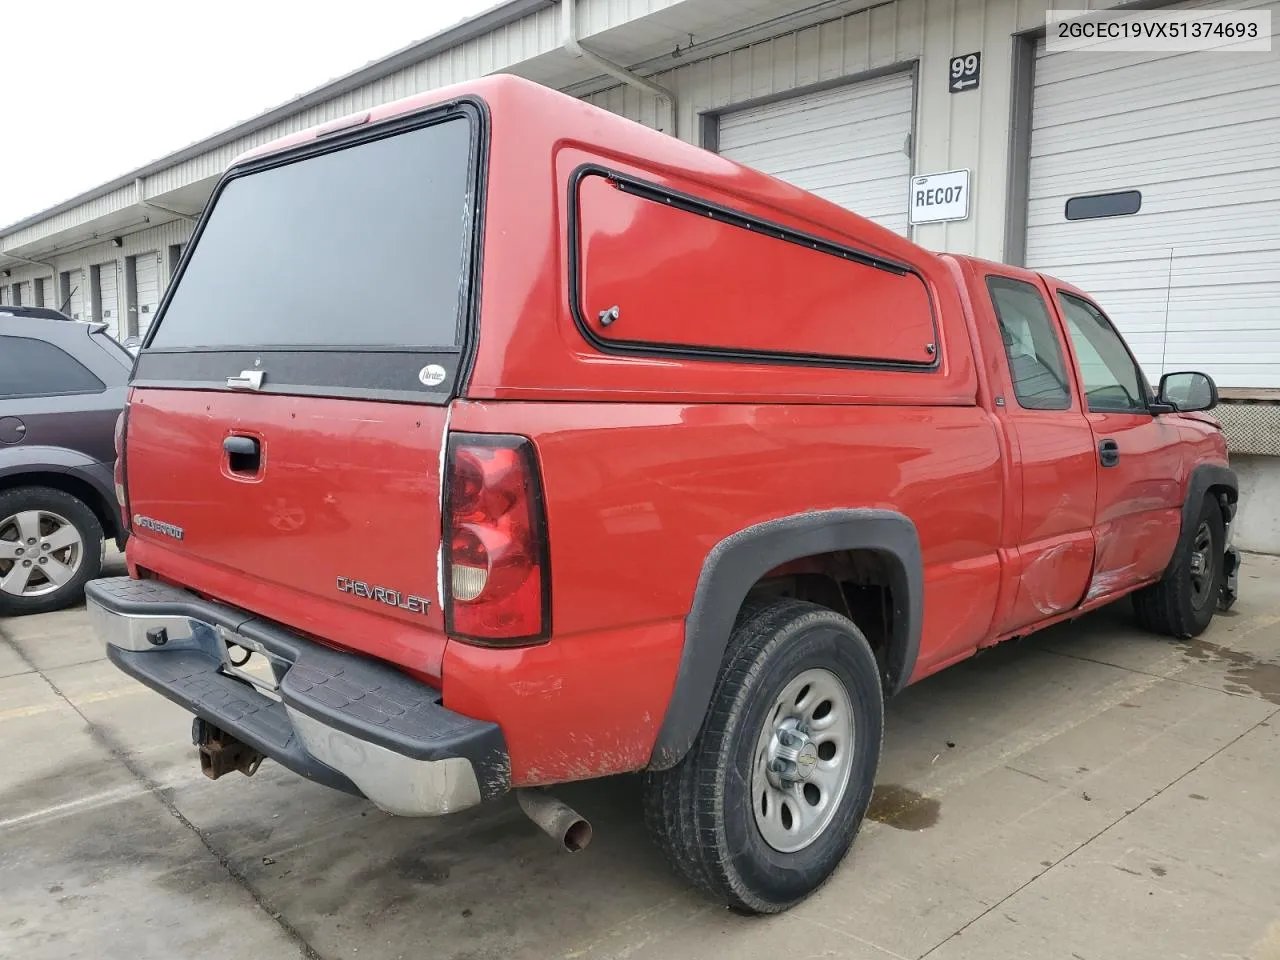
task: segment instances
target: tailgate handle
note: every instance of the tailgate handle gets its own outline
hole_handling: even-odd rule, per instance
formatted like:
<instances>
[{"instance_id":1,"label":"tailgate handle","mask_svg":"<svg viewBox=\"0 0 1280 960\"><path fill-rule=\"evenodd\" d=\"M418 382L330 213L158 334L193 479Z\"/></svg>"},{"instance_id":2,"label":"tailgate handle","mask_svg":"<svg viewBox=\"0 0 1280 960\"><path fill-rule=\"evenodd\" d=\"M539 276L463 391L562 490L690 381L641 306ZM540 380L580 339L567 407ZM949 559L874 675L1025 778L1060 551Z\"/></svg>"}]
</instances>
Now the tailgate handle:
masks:
<instances>
[{"instance_id":1,"label":"tailgate handle","mask_svg":"<svg viewBox=\"0 0 1280 960\"><path fill-rule=\"evenodd\" d=\"M259 441L255 437L233 435L225 438L223 442L223 447L228 459L228 466L233 473L255 475L261 470L261 449Z\"/></svg>"},{"instance_id":2,"label":"tailgate handle","mask_svg":"<svg viewBox=\"0 0 1280 960\"><path fill-rule=\"evenodd\" d=\"M260 448L258 440L252 437L244 436L229 436L224 439L223 446L225 452L230 455L247 456L258 456Z\"/></svg>"}]
</instances>

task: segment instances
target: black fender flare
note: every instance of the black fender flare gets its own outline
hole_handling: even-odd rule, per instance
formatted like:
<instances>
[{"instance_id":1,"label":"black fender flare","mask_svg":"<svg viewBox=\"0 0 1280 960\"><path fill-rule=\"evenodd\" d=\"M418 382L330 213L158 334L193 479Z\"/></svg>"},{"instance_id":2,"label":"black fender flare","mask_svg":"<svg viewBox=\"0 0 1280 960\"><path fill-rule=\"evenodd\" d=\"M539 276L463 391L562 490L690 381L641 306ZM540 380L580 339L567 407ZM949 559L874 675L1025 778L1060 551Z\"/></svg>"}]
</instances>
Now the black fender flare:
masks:
<instances>
[{"instance_id":1,"label":"black fender flare","mask_svg":"<svg viewBox=\"0 0 1280 960\"><path fill-rule=\"evenodd\" d=\"M887 694L896 693L909 682L918 655L923 615L923 563L915 524L903 514L887 510L858 508L817 511L770 520L741 530L716 544L705 559L685 625L685 641L675 684L651 755L650 769L669 769L684 757L700 730L710 702L735 620L750 589L770 570L793 559L844 550L870 550L883 557L889 570L894 604L890 652L883 680Z\"/></svg>"},{"instance_id":2,"label":"black fender flare","mask_svg":"<svg viewBox=\"0 0 1280 960\"><path fill-rule=\"evenodd\" d=\"M31 474L62 474L87 485L98 498L98 504L89 503L89 507L104 520L104 534L109 538L120 538L123 532L114 483L114 462L99 462L76 450L61 447L14 445L7 449L0 449L0 486L21 486ZM40 485L38 480L30 480L31 484Z\"/></svg>"},{"instance_id":3,"label":"black fender flare","mask_svg":"<svg viewBox=\"0 0 1280 960\"><path fill-rule=\"evenodd\" d=\"M1224 522L1230 523L1234 516L1238 499L1238 480L1235 472L1226 466L1205 463L1194 467L1188 482L1187 493L1182 506L1179 537L1172 557L1166 571L1166 576L1194 535L1197 517L1205 496L1213 488L1224 488L1227 492L1224 505Z\"/></svg>"}]
</instances>

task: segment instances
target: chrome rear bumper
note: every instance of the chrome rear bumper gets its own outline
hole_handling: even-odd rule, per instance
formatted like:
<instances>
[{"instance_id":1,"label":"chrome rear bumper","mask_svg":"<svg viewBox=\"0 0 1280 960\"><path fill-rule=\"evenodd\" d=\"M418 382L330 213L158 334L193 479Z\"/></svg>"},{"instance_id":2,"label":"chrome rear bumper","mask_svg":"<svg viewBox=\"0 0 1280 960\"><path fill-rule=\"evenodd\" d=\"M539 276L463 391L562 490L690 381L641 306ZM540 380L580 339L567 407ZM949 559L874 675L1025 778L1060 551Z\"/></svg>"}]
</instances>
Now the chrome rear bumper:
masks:
<instances>
[{"instance_id":1,"label":"chrome rear bumper","mask_svg":"<svg viewBox=\"0 0 1280 960\"><path fill-rule=\"evenodd\" d=\"M92 581L86 588L89 616L114 665L222 731L307 778L366 798L390 813L407 816L432 816L459 811L509 790L509 763L504 738L496 725L459 715L442 706L440 693L382 662L320 646L268 621L158 582L115 578ZM270 666L270 678L238 671L227 657L228 643L262 654Z\"/></svg>"}]
</instances>

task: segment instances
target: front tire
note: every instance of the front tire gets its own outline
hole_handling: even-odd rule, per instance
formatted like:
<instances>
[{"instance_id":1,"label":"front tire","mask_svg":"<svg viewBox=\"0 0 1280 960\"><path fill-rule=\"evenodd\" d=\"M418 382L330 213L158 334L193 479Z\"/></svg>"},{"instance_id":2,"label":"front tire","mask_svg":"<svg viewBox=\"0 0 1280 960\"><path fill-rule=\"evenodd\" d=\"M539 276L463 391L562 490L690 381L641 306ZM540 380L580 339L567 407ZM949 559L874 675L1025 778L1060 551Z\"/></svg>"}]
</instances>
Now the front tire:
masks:
<instances>
[{"instance_id":1,"label":"front tire","mask_svg":"<svg viewBox=\"0 0 1280 960\"><path fill-rule=\"evenodd\" d=\"M0 492L0 616L14 616L54 611L82 601L85 582L100 575L104 534L101 524L91 508L78 498L64 491L49 487L29 486Z\"/></svg>"},{"instance_id":2,"label":"front tire","mask_svg":"<svg viewBox=\"0 0 1280 960\"><path fill-rule=\"evenodd\" d=\"M745 610L731 635L724 664L703 727L686 757L672 769L647 773L644 782L646 822L670 863L692 883L733 908L748 913L780 913L809 896L831 876L851 846L870 801L882 746L883 696L877 663L864 636L848 618L811 603L788 600Z\"/></svg>"},{"instance_id":3,"label":"front tire","mask_svg":"<svg viewBox=\"0 0 1280 960\"><path fill-rule=\"evenodd\" d=\"M1201 635L1211 622L1222 595L1225 578L1226 528L1221 509L1212 496L1206 496L1196 518L1192 536L1179 549L1165 575L1160 582L1135 592L1133 602L1139 624L1147 630L1174 638L1185 639Z\"/></svg>"}]
</instances>

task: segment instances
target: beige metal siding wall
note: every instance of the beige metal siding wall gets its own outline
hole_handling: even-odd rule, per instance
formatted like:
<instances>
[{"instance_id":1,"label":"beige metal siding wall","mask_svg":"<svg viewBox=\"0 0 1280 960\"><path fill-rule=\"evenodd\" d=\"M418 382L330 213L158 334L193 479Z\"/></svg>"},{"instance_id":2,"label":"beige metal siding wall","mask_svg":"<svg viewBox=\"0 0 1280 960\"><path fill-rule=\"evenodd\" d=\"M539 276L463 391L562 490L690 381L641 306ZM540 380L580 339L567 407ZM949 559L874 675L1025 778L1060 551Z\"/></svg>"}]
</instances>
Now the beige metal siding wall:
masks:
<instances>
[{"instance_id":1,"label":"beige metal siding wall","mask_svg":"<svg viewBox=\"0 0 1280 960\"><path fill-rule=\"evenodd\" d=\"M11 272L11 277L0 277L0 286L8 287L8 296L4 303L11 304L15 303L15 291L21 289L22 305L29 306L35 305L35 293L36 281L41 278L48 278L50 273L47 268L25 265L11 265L5 268Z\"/></svg>"},{"instance_id":2,"label":"beige metal siding wall","mask_svg":"<svg viewBox=\"0 0 1280 960\"><path fill-rule=\"evenodd\" d=\"M31 225L23 230L7 235L3 238L5 247L12 249L76 226L80 224L130 207L137 200L134 186L129 185L50 218Z\"/></svg>"},{"instance_id":3,"label":"beige metal siding wall","mask_svg":"<svg viewBox=\"0 0 1280 960\"><path fill-rule=\"evenodd\" d=\"M677 6L684 0L579 0L578 20L580 34L585 38L639 19L673 6Z\"/></svg>"},{"instance_id":4,"label":"beige metal siding wall","mask_svg":"<svg viewBox=\"0 0 1280 960\"><path fill-rule=\"evenodd\" d=\"M124 266L126 257L167 249L167 245L187 242L193 226L185 221L174 221L169 223L124 236L122 247L116 248L108 241L88 246L58 257L53 261L59 273L70 270L76 283L75 271L84 271L78 279L85 288L81 291L86 314L89 309L90 299L87 288L91 266L113 261L117 263L118 278L116 302L111 305L114 319L125 316ZM48 275L48 271L32 267L22 269L23 278ZM160 271L161 291L167 286L167 272ZM101 317L86 317L85 319L101 320ZM19 269L13 269L14 276L19 276Z\"/></svg>"},{"instance_id":5,"label":"beige metal siding wall","mask_svg":"<svg viewBox=\"0 0 1280 960\"><path fill-rule=\"evenodd\" d=\"M681 137L696 143L701 129L697 117L742 103L913 61L919 62L913 167L918 175L968 167L972 172L972 214L966 221L918 226L914 239L930 248L1003 259L1007 191L1013 35L1043 25L1047 4L1040 0L903 0L854 13L655 75L652 79L677 93ZM632 88L618 86L586 98L591 102L657 129L672 129L668 106ZM950 57L977 51L983 53L980 89L954 95L947 92L947 73Z\"/></svg>"},{"instance_id":6,"label":"beige metal siding wall","mask_svg":"<svg viewBox=\"0 0 1280 960\"><path fill-rule=\"evenodd\" d=\"M148 195L157 196L196 181L219 176L237 155L282 136L396 99L503 70L556 48L559 44L559 9L553 6L457 46L344 95L296 114L265 129L154 175L147 182Z\"/></svg>"}]
</instances>

